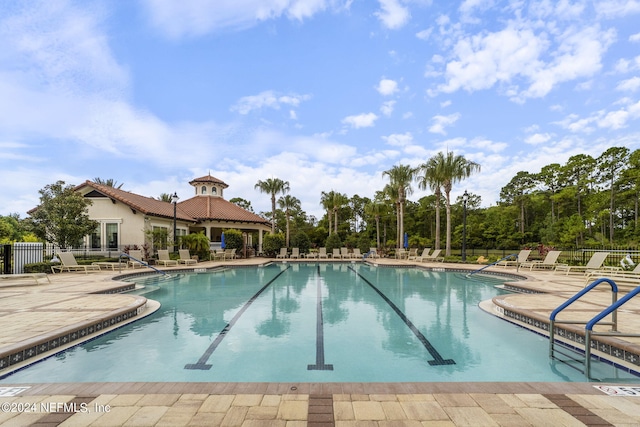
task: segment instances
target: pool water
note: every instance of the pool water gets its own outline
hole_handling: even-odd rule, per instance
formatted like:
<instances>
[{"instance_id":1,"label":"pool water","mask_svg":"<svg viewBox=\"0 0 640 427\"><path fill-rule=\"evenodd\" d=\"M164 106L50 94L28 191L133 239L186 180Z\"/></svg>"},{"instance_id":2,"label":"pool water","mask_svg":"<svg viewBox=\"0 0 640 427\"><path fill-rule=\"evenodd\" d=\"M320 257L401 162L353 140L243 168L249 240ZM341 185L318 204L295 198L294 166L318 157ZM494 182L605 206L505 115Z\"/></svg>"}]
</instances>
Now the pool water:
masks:
<instances>
[{"instance_id":1,"label":"pool water","mask_svg":"<svg viewBox=\"0 0 640 427\"><path fill-rule=\"evenodd\" d=\"M470 279L460 273L427 271L414 268L387 268L351 263L286 263L257 268L240 268L208 273L181 274L172 279L134 279L145 286L144 297L161 302L161 308L153 315L59 354L6 377L3 382L167 382L171 381L280 382L548 381L586 381L583 374L561 363L548 359L548 339L499 319L479 309L478 303L501 293L495 286L502 279L479 274ZM593 362L593 377L625 381L639 379L600 362Z\"/></svg>"}]
</instances>

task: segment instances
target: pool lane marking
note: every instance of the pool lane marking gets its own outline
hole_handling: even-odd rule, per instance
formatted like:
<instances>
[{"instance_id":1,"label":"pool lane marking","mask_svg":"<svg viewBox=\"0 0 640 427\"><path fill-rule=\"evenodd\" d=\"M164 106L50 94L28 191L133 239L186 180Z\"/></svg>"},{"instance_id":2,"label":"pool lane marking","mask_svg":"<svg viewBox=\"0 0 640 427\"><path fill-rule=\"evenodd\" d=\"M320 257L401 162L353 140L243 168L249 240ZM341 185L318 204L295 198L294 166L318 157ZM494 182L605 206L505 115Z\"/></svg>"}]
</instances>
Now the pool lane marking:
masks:
<instances>
[{"instance_id":1,"label":"pool lane marking","mask_svg":"<svg viewBox=\"0 0 640 427\"><path fill-rule=\"evenodd\" d=\"M324 345L323 319L322 300L322 283L320 273L320 267L318 264L317 269L316 281L317 287L317 297L316 312L317 316L316 327L316 363L313 365L309 364L307 370L333 370L333 364L325 364Z\"/></svg>"},{"instance_id":2,"label":"pool lane marking","mask_svg":"<svg viewBox=\"0 0 640 427\"><path fill-rule=\"evenodd\" d=\"M427 361L431 365L450 365L455 364L455 361L451 359L443 359L442 357L425 336L417 328L397 306L382 292L372 283L352 267L347 267L368 284L375 292L379 294L396 313L416 336L433 358L434 360Z\"/></svg>"},{"instance_id":3,"label":"pool lane marking","mask_svg":"<svg viewBox=\"0 0 640 427\"><path fill-rule=\"evenodd\" d=\"M220 332L216 338L207 349L200 358L197 363L185 365L184 369L203 370L207 370L211 369L212 365L206 363L218 346L226 336L226 335L231 329L242 315L257 298L280 276L292 266L288 265L285 269L281 271L252 296L236 314L232 319Z\"/></svg>"}]
</instances>

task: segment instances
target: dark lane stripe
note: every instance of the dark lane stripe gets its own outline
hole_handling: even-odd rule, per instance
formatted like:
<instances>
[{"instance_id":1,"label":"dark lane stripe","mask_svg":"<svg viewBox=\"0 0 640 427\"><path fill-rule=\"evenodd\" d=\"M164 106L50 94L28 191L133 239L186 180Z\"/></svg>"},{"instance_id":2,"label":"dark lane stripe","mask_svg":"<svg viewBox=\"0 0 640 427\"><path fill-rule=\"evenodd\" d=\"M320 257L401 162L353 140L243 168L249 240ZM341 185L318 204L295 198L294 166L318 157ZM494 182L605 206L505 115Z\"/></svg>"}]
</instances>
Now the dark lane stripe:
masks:
<instances>
[{"instance_id":1,"label":"dark lane stripe","mask_svg":"<svg viewBox=\"0 0 640 427\"><path fill-rule=\"evenodd\" d=\"M291 267L289 265L261 288L257 293L252 296L236 314L232 319L220 332L216 338L200 358L196 364L187 364L184 369L191 369L208 370L213 366L206 363L218 346L226 336L226 335L231 329L242 315L257 298L279 277Z\"/></svg>"},{"instance_id":2,"label":"dark lane stripe","mask_svg":"<svg viewBox=\"0 0 640 427\"><path fill-rule=\"evenodd\" d=\"M323 320L322 299L322 283L320 275L320 268L318 264L316 280L317 286L317 307L316 314L317 312L316 333L316 361L315 365L308 365L308 370L333 370L333 364L325 364L324 345Z\"/></svg>"},{"instance_id":3,"label":"dark lane stripe","mask_svg":"<svg viewBox=\"0 0 640 427\"><path fill-rule=\"evenodd\" d=\"M442 357L428 340L415 326L399 308L390 300L373 284L352 267L347 267L363 280L377 293L382 297L389 306L393 309L419 340L434 359L427 362L431 365L450 365L455 364L455 361L451 359L443 359Z\"/></svg>"}]
</instances>

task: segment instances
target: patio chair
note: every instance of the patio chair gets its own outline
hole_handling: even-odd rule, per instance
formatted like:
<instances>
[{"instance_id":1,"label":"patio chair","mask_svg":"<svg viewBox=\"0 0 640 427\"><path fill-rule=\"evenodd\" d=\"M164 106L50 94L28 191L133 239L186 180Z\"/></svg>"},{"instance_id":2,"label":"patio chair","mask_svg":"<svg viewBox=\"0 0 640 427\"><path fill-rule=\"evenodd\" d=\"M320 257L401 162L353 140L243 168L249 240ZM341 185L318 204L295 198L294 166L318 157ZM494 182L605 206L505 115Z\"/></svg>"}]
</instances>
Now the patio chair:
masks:
<instances>
[{"instance_id":1,"label":"patio chair","mask_svg":"<svg viewBox=\"0 0 640 427\"><path fill-rule=\"evenodd\" d=\"M595 252L585 266L570 266L567 264L557 264L555 268L554 272L561 271L565 271L567 276L571 271L580 272L584 274L601 269L602 265L609 254L609 252Z\"/></svg>"},{"instance_id":2,"label":"patio chair","mask_svg":"<svg viewBox=\"0 0 640 427\"><path fill-rule=\"evenodd\" d=\"M419 261L422 262L438 261L442 261L445 259L444 258L440 256L441 250L442 249L435 249L432 254L425 256L427 257L420 257Z\"/></svg>"},{"instance_id":3,"label":"patio chair","mask_svg":"<svg viewBox=\"0 0 640 427\"><path fill-rule=\"evenodd\" d=\"M165 266L172 266L170 265L177 266L179 261L170 259L168 250L163 250L159 249L157 252L158 252L158 261L157 259L158 264L161 264Z\"/></svg>"},{"instance_id":4,"label":"patio chair","mask_svg":"<svg viewBox=\"0 0 640 427\"><path fill-rule=\"evenodd\" d=\"M128 254L129 256L127 261L127 265L134 267L132 268L141 267L147 267L146 263L144 263L142 250L129 250Z\"/></svg>"},{"instance_id":5,"label":"patio chair","mask_svg":"<svg viewBox=\"0 0 640 427\"><path fill-rule=\"evenodd\" d=\"M232 248L228 249L225 249L223 258L224 260L231 259L236 259L237 255L237 248Z\"/></svg>"},{"instance_id":6,"label":"patio chair","mask_svg":"<svg viewBox=\"0 0 640 427\"><path fill-rule=\"evenodd\" d=\"M587 284L599 278L609 278L615 281L622 281L640 284L640 263L635 266L634 270L623 270L618 267L606 267L602 269L592 271L585 273L586 281Z\"/></svg>"},{"instance_id":7,"label":"patio chair","mask_svg":"<svg viewBox=\"0 0 640 427\"><path fill-rule=\"evenodd\" d=\"M288 254L287 248L286 247L282 247L281 249L280 247L280 253L276 255L276 258L287 258Z\"/></svg>"},{"instance_id":8,"label":"patio chair","mask_svg":"<svg viewBox=\"0 0 640 427\"><path fill-rule=\"evenodd\" d=\"M531 250L521 250L517 256L518 257L514 260L510 260L508 259L499 261L496 265L507 267L510 266L514 266L519 267L522 263L526 262L531 252Z\"/></svg>"},{"instance_id":9,"label":"patio chair","mask_svg":"<svg viewBox=\"0 0 640 427\"><path fill-rule=\"evenodd\" d=\"M318 259L323 259L321 258L327 259L328 257L326 249L326 247L320 247L319 250L318 255Z\"/></svg>"},{"instance_id":10,"label":"patio chair","mask_svg":"<svg viewBox=\"0 0 640 427\"><path fill-rule=\"evenodd\" d=\"M377 258L379 257L377 252L377 248L375 247L370 247L370 249L367 255L370 258Z\"/></svg>"},{"instance_id":11,"label":"patio chair","mask_svg":"<svg viewBox=\"0 0 640 427\"><path fill-rule=\"evenodd\" d=\"M309 259L314 259L318 258L319 253L315 251L311 251L304 256Z\"/></svg>"},{"instance_id":12,"label":"patio chair","mask_svg":"<svg viewBox=\"0 0 640 427\"><path fill-rule=\"evenodd\" d=\"M291 249L293 250L292 251L289 257L290 258L292 259L293 258L299 259L300 257L299 248L295 247Z\"/></svg>"},{"instance_id":13,"label":"patio chair","mask_svg":"<svg viewBox=\"0 0 640 427\"><path fill-rule=\"evenodd\" d=\"M334 248L332 254L332 259L337 259L335 258L341 259L342 257L339 248Z\"/></svg>"},{"instance_id":14,"label":"patio chair","mask_svg":"<svg viewBox=\"0 0 640 427\"><path fill-rule=\"evenodd\" d=\"M61 252L57 254L57 255L60 260L61 264L58 266L51 266L52 272L54 275L57 269L59 273L60 272L68 271L66 272L84 271L86 274L90 271L100 271L100 266L96 265L79 265L76 260L72 252Z\"/></svg>"},{"instance_id":15,"label":"patio chair","mask_svg":"<svg viewBox=\"0 0 640 427\"><path fill-rule=\"evenodd\" d=\"M219 260L224 260L225 258L225 251L224 249L220 249L220 250L215 249L210 251L210 260L214 261Z\"/></svg>"},{"instance_id":16,"label":"patio chair","mask_svg":"<svg viewBox=\"0 0 640 427\"><path fill-rule=\"evenodd\" d=\"M198 263L197 262L197 260L191 258L191 257L190 253L188 249L180 249L179 252L179 257L178 262L182 264L189 265Z\"/></svg>"},{"instance_id":17,"label":"patio chair","mask_svg":"<svg viewBox=\"0 0 640 427\"><path fill-rule=\"evenodd\" d=\"M363 258L363 256L359 248L354 248L352 254L352 258L359 258L357 259Z\"/></svg>"},{"instance_id":18,"label":"patio chair","mask_svg":"<svg viewBox=\"0 0 640 427\"><path fill-rule=\"evenodd\" d=\"M519 266L523 268L529 267L530 271L534 269L534 268L539 269L547 268L551 269L556 267L558 257L561 251L549 251L546 256L544 260L526 261Z\"/></svg>"},{"instance_id":19,"label":"patio chair","mask_svg":"<svg viewBox=\"0 0 640 427\"><path fill-rule=\"evenodd\" d=\"M347 247L342 247L341 246L340 251L341 258L346 259L347 259L351 258L351 254L349 252Z\"/></svg>"},{"instance_id":20,"label":"patio chair","mask_svg":"<svg viewBox=\"0 0 640 427\"><path fill-rule=\"evenodd\" d=\"M412 260L420 260L428 256L431 249L432 248L424 248L421 254L421 255L418 256L417 253L413 256L411 256L407 259Z\"/></svg>"},{"instance_id":21,"label":"patio chair","mask_svg":"<svg viewBox=\"0 0 640 427\"><path fill-rule=\"evenodd\" d=\"M398 248L395 253L396 259L405 259L407 256L407 251L403 248Z\"/></svg>"}]
</instances>

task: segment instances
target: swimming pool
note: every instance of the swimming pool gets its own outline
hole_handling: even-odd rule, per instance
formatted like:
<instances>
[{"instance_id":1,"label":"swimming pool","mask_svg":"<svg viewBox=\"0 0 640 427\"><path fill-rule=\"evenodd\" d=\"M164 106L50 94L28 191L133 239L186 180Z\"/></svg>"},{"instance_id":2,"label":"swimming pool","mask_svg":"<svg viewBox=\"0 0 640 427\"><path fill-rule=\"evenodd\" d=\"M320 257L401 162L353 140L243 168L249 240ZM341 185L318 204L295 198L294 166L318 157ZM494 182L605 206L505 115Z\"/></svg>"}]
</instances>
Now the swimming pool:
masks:
<instances>
[{"instance_id":1,"label":"swimming pool","mask_svg":"<svg viewBox=\"0 0 640 427\"><path fill-rule=\"evenodd\" d=\"M145 285L144 296L162 303L161 308L153 315L38 363L5 378L4 382L80 382L129 381L330 382L486 381L585 381L584 375L560 363L548 359L548 339L489 315L478 308L478 303L502 292L494 286L503 280L493 276L475 275L472 281L460 273L428 271L416 268L389 268L352 263L286 263L257 268L237 268L208 273L182 274L169 280L135 278L137 282ZM593 365L594 377L625 380L638 379L599 362Z\"/></svg>"}]
</instances>

